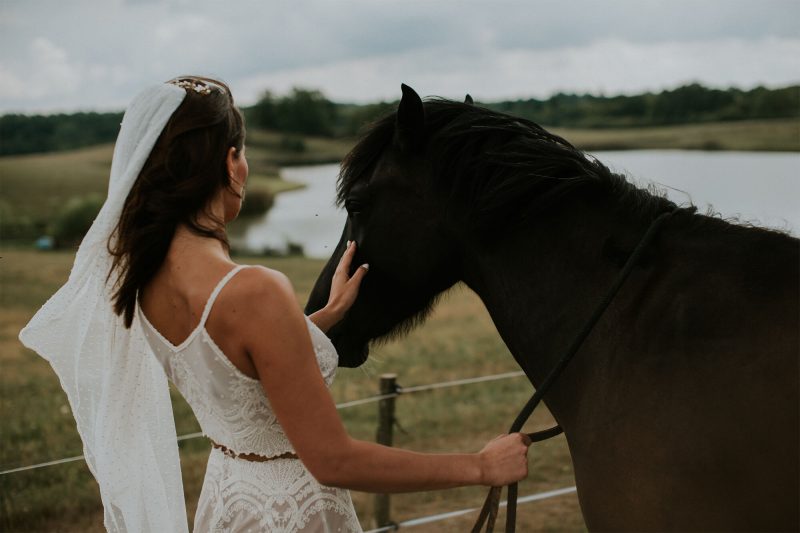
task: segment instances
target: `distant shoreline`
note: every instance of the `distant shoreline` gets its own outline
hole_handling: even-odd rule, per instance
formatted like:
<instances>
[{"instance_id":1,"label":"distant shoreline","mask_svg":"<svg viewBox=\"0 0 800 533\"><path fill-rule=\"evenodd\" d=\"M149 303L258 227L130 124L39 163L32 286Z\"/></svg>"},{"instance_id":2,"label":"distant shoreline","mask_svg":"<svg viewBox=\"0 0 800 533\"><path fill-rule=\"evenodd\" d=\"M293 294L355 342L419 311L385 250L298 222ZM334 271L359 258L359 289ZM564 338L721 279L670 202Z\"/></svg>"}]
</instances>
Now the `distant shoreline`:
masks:
<instances>
[{"instance_id":1,"label":"distant shoreline","mask_svg":"<svg viewBox=\"0 0 800 533\"><path fill-rule=\"evenodd\" d=\"M756 120L687 124L667 126L593 129L583 128L562 128L543 126L547 130L560 136L583 151L640 150L665 149L674 150L791 152L800 152L800 119L765 119ZM270 159L279 167L304 166L318 164L339 163L355 143L356 139L312 139L308 143L316 143L323 149L321 153L311 150L304 154L286 154L274 153Z\"/></svg>"},{"instance_id":2,"label":"distant shoreline","mask_svg":"<svg viewBox=\"0 0 800 533\"><path fill-rule=\"evenodd\" d=\"M0 157L0 184L4 192L0 205L0 213L6 226L6 238L10 237L7 224L10 220L25 227L20 235L34 236L44 234L53 214L73 198L93 194L105 196L114 144L106 144L66 151ZM771 119L623 129L586 129L546 128L582 150L589 152L620 150L652 150L656 149L722 151L800 152L800 119ZM297 136L288 144L286 135L279 132L252 129L247 136L247 151L252 175L251 192L259 188L265 194L274 195L300 186L281 179L280 168L287 167L339 163L358 140L351 138L343 139Z\"/></svg>"},{"instance_id":3,"label":"distant shoreline","mask_svg":"<svg viewBox=\"0 0 800 533\"><path fill-rule=\"evenodd\" d=\"M772 119L770 120L756 120L689 124L668 126L633 128L597 129L545 128L554 133L561 136L577 147L585 151L662 149L725 151L800 152L800 119Z\"/></svg>"}]
</instances>

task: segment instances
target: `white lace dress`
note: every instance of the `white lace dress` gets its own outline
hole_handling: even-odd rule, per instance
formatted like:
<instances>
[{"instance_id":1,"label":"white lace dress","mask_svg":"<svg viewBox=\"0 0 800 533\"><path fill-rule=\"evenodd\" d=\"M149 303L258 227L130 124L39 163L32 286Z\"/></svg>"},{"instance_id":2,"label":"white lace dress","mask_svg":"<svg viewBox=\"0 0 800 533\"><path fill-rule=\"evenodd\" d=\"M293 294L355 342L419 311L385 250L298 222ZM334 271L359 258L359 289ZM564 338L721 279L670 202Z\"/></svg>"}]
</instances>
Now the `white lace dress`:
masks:
<instances>
[{"instance_id":1,"label":"white lace dress","mask_svg":"<svg viewBox=\"0 0 800 533\"><path fill-rule=\"evenodd\" d=\"M348 491L319 484L299 459L288 458L259 462L230 457L217 448L212 448L194 522L194 532L361 532L360 526ZM191 406L204 434L216 442L239 454L256 454L271 457L294 451L270 406L260 382L245 375L230 362L205 329L205 324L216 297L229 279L245 266L241 265L231 270L217 285L207 302L198 327L178 346L174 346L156 330L137 306L137 313L149 344L168 376ZM326 383L331 386L338 362L338 356L328 337L306 317L317 360Z\"/></svg>"}]
</instances>

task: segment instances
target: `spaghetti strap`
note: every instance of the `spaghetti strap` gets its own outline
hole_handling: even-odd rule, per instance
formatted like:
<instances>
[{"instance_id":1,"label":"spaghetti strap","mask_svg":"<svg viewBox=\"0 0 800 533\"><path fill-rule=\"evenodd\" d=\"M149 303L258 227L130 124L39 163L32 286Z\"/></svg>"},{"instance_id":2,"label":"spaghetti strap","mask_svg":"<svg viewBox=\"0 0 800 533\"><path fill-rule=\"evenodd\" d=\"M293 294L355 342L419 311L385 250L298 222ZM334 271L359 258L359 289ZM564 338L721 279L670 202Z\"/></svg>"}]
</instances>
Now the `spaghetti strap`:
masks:
<instances>
[{"instance_id":1,"label":"spaghetti strap","mask_svg":"<svg viewBox=\"0 0 800 533\"><path fill-rule=\"evenodd\" d=\"M220 281L214 289L209 297L208 301L206 303L201 319L198 325L197 329L203 328L213 305L218 295L222 289L233 276L248 265L238 265L230 270Z\"/></svg>"}]
</instances>

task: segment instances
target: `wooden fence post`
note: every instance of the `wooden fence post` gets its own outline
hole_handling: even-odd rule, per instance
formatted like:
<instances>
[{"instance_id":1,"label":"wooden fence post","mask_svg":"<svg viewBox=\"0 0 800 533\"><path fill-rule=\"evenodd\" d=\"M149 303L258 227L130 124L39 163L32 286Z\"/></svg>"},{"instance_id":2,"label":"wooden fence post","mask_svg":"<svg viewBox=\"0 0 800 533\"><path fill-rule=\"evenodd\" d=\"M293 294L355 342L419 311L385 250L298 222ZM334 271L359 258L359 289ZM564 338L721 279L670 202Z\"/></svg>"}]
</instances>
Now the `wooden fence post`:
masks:
<instances>
[{"instance_id":1,"label":"wooden fence post","mask_svg":"<svg viewBox=\"0 0 800 533\"><path fill-rule=\"evenodd\" d=\"M378 427L376 437L376 442L383 445L392 446L393 434L393 427L395 419L395 397L391 397L379 400L378 405ZM392 524L390 517L390 502L388 494L375 494L374 514L377 527L384 527ZM388 373L380 375L380 395L392 394L396 392L397 388L396 382L397 374L393 373Z\"/></svg>"}]
</instances>

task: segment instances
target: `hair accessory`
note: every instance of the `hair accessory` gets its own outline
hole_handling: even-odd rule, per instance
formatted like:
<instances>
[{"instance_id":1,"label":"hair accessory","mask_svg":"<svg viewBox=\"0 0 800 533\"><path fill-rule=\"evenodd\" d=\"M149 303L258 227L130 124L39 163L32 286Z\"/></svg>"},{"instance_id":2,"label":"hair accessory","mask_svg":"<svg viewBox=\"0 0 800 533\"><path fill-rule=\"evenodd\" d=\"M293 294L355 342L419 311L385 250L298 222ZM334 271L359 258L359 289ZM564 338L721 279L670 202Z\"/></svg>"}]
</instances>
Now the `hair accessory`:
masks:
<instances>
[{"instance_id":1,"label":"hair accessory","mask_svg":"<svg viewBox=\"0 0 800 533\"><path fill-rule=\"evenodd\" d=\"M212 86L203 81L189 78L177 78L167 82L189 91L192 90L203 95L209 95L212 91Z\"/></svg>"}]
</instances>

